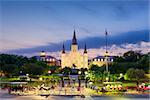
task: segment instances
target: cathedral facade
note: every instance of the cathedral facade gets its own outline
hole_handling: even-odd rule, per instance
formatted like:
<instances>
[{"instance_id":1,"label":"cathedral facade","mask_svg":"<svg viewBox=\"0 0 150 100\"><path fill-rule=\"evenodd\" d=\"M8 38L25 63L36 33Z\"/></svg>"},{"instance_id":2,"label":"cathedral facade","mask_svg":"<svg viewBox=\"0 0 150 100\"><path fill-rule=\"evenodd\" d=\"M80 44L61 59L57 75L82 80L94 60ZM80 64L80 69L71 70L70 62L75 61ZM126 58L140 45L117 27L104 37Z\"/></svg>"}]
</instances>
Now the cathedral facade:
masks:
<instances>
[{"instance_id":1,"label":"cathedral facade","mask_svg":"<svg viewBox=\"0 0 150 100\"><path fill-rule=\"evenodd\" d=\"M76 68L80 69L81 68L88 68L88 56L86 48L86 43L85 46L83 54L80 54L78 50L78 46L76 36L75 29L74 31L71 47L71 51L67 53L65 51L65 47L63 43L63 49L61 53L61 67L64 68L65 67Z\"/></svg>"}]
</instances>

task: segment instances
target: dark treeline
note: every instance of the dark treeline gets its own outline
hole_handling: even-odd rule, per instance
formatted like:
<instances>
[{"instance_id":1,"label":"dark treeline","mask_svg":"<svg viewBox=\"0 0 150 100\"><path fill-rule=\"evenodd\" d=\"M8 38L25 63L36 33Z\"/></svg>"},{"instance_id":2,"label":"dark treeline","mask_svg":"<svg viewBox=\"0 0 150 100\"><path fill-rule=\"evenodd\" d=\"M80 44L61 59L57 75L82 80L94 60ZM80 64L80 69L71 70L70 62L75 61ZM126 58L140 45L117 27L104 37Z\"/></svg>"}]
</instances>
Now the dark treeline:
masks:
<instances>
[{"instance_id":1,"label":"dark treeline","mask_svg":"<svg viewBox=\"0 0 150 100\"><path fill-rule=\"evenodd\" d=\"M61 71L60 67L54 66L48 66L45 62L39 61L37 61L35 57L28 58L23 56L14 55L6 54L0 54L0 73L1 77L3 75L10 77L13 76L17 76L21 74L39 75L46 74L47 74L48 70L51 70L52 73L60 73ZM138 52L133 51L129 51L125 53L124 52L123 56L117 56L114 58L114 62L111 64L109 64L109 70L111 74L115 74L126 73L128 69L132 68L137 69L141 69L145 71L147 74L149 71L149 53L147 54L142 54ZM104 66L91 65L89 70L103 73L106 69L104 64ZM64 70L67 72L68 72L68 69Z\"/></svg>"},{"instance_id":2,"label":"dark treeline","mask_svg":"<svg viewBox=\"0 0 150 100\"><path fill-rule=\"evenodd\" d=\"M17 76L21 74L24 75L22 74L27 74L27 73L31 75L40 75L44 73L44 71L48 69L48 65L47 67L46 63L39 61L37 61L35 57L28 58L23 56L14 55L6 54L0 54L0 72L1 76L2 74L9 77L12 76Z\"/></svg>"},{"instance_id":3,"label":"dark treeline","mask_svg":"<svg viewBox=\"0 0 150 100\"><path fill-rule=\"evenodd\" d=\"M141 69L145 71L147 73L149 73L149 55L150 53L146 54L141 54L140 52L130 51L129 51L125 53L124 52L123 56L117 56L114 58L114 62L111 64L109 64L109 70L111 74L113 74L126 73L128 69L132 68L137 69ZM104 72L106 69L105 65L100 67L96 65L92 65L90 69L92 70L101 71L99 72Z\"/></svg>"}]
</instances>

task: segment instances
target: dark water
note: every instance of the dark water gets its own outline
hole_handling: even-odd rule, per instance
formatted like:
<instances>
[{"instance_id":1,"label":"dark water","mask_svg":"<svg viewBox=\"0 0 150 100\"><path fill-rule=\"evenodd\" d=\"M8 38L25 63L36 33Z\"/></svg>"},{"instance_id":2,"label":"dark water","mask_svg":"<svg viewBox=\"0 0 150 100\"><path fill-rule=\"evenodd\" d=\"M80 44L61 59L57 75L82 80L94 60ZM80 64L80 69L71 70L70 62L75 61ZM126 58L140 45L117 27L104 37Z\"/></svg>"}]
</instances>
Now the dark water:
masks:
<instances>
[{"instance_id":1,"label":"dark water","mask_svg":"<svg viewBox=\"0 0 150 100\"><path fill-rule=\"evenodd\" d=\"M84 97L78 96L47 96L47 98L44 94L44 96L37 95L36 97L36 95L26 96L12 95L7 93L9 92L0 90L0 100L150 100L149 97L149 95L140 94L140 95L127 94L123 96L119 97L109 96L82 96Z\"/></svg>"},{"instance_id":2,"label":"dark water","mask_svg":"<svg viewBox=\"0 0 150 100\"><path fill-rule=\"evenodd\" d=\"M118 97L104 96L86 96L83 98L80 96L50 96L46 97L42 96L18 96L8 95L4 95L6 96L2 96L1 95L0 100L149 100L149 96L147 95L128 95L124 97Z\"/></svg>"}]
</instances>

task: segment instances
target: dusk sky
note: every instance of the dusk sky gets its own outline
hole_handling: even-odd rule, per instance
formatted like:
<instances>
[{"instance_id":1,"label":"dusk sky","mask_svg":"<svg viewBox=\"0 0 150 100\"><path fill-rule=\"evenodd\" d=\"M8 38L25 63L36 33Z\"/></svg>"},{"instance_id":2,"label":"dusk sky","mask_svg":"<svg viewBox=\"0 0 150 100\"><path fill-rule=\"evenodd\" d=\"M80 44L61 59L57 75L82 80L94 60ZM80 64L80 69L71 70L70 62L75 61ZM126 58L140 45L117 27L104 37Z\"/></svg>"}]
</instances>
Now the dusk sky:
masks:
<instances>
[{"instance_id":1,"label":"dusk sky","mask_svg":"<svg viewBox=\"0 0 150 100\"><path fill-rule=\"evenodd\" d=\"M104 38L105 29L107 29L110 37L118 37L124 40L120 44L124 42L125 43L133 39L136 34L138 38L135 38L135 42L146 41L150 41L148 40L149 28L148 24L149 22L149 4L148 0L89 0L43 0L0 0L1 5L0 6L0 28L1 26L0 33L0 51L5 52L11 50L20 50L32 48L38 48L43 49L39 47L48 46L52 44L56 45L56 46L72 39L73 31L75 28L77 37L79 41L86 41L91 38L97 37ZM123 36L127 33L128 37L133 36L133 37L125 40ZM114 39L114 43L118 43ZM50 51L53 51L52 47ZM97 45L94 46L97 48Z\"/></svg>"}]
</instances>

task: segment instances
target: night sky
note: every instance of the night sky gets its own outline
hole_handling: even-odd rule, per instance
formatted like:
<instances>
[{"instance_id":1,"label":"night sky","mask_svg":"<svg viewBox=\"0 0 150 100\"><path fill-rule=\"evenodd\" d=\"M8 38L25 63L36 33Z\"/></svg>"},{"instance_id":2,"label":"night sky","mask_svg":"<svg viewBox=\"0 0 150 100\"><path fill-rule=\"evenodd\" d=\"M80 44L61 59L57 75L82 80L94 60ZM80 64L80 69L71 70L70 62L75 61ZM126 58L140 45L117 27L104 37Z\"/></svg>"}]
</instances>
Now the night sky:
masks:
<instances>
[{"instance_id":1,"label":"night sky","mask_svg":"<svg viewBox=\"0 0 150 100\"><path fill-rule=\"evenodd\" d=\"M149 28L148 24L149 22L148 18L149 14L149 7L148 9L149 4L148 0L88 0L30 0L0 0L1 5L0 6L0 17L1 21L0 28L0 52L14 51L18 51L23 52L23 51L34 52L39 51L43 49L51 51L59 51L63 42L67 45L66 48L69 49L68 43L69 44L73 34L73 31L75 28L78 41L80 48L84 48L84 43L87 42L89 48L98 48L104 45L105 41L104 40L104 35L105 29L107 29L109 38L110 39L109 44L138 43L136 42L144 41L148 42Z\"/></svg>"}]
</instances>

